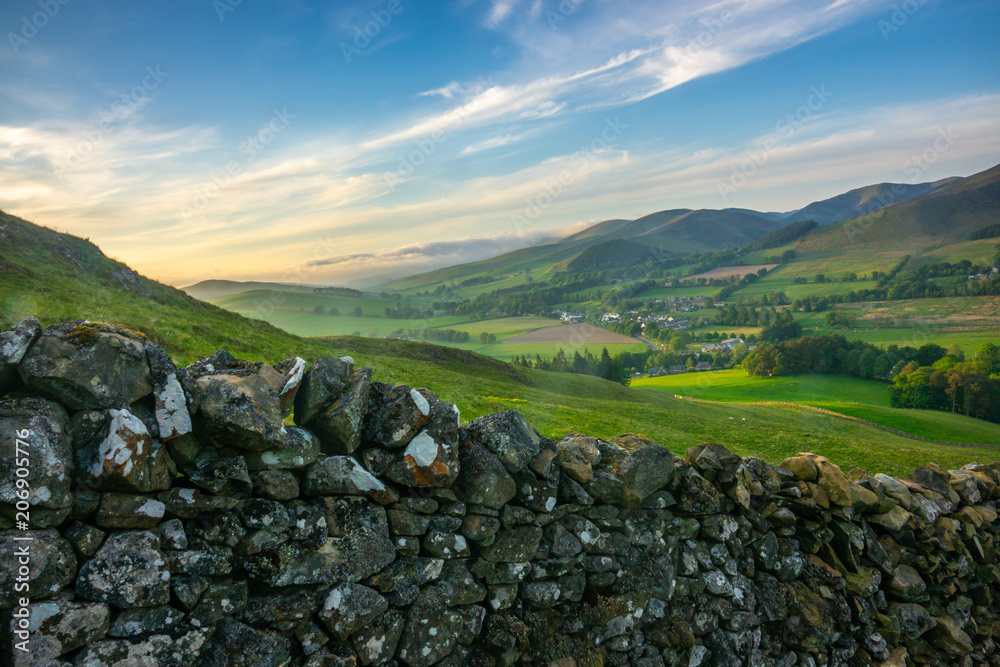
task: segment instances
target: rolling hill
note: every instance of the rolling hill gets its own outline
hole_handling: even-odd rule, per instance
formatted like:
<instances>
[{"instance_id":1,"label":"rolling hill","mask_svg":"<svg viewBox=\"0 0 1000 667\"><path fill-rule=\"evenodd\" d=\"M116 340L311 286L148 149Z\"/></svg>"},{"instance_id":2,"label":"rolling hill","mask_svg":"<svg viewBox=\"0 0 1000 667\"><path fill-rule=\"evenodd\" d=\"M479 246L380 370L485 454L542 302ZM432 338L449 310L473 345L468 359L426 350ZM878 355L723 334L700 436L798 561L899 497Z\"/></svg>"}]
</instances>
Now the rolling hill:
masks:
<instances>
[{"instance_id":1,"label":"rolling hill","mask_svg":"<svg viewBox=\"0 0 1000 667\"><path fill-rule=\"evenodd\" d=\"M248 281L244 282L226 280L204 280L192 285L180 288L184 292L198 299L207 300L239 294L244 292L258 290L283 291L297 293L305 293L312 292L314 287L318 286L283 283Z\"/></svg>"},{"instance_id":2,"label":"rolling hill","mask_svg":"<svg viewBox=\"0 0 1000 667\"><path fill-rule=\"evenodd\" d=\"M745 246L789 224L811 220L823 227L840 230L853 219L868 222L912 202L923 202L914 209L903 209L902 215L914 217L915 223L927 216L946 217L965 233L976 223L964 219L963 211L989 209L992 205L983 201L982 188L990 184L989 172L965 178L955 177L919 184L883 183L857 188L830 198L814 202L799 210L781 213L732 208L717 210L670 209L650 214L634 220L614 219L600 222L556 242L527 248L480 261L458 265L390 281L380 286L385 289L408 291L432 290L445 285L453 290L465 280L475 277L509 277L525 271L582 270L605 267L610 261L602 258L603 250L629 262L639 263L646 257L636 246L649 247L651 258L661 259L671 256ZM938 203L945 207L958 205L953 215L944 209L934 209L927 201L938 196L954 196L966 191L964 201L942 200ZM906 228L911 221L890 216L889 227ZM525 278L509 280L503 287L524 283ZM811 235L811 240L823 238L821 229ZM843 231L830 232L829 239ZM599 245L584 256L580 254Z\"/></svg>"},{"instance_id":3,"label":"rolling hill","mask_svg":"<svg viewBox=\"0 0 1000 667\"><path fill-rule=\"evenodd\" d=\"M105 256L93 243L0 213L0 329L32 314L45 325L76 319L106 321L139 330L161 345L180 363L189 363L222 347L243 358L275 362L296 353L311 362L321 355L352 355L358 364L373 367L375 380L426 387L461 406L463 423L487 413L517 408L545 435L557 438L581 430L607 439L628 432L644 433L676 452L703 442L723 442L739 455L756 455L774 463L803 449L818 451L848 469L859 465L902 475L931 459L949 467L995 458L995 450L945 447L888 434L866 426L791 406L741 405L684 401L660 392L630 388L593 377L520 368L469 352L425 343L351 337L299 338L259 321L250 320L197 300L181 291L140 276L125 265Z\"/></svg>"},{"instance_id":4,"label":"rolling hill","mask_svg":"<svg viewBox=\"0 0 1000 667\"><path fill-rule=\"evenodd\" d=\"M1000 165L967 178L951 179L923 195L891 205L864 216L819 228L801 240L802 251L832 253L875 249L915 255L934 254L945 246L975 243L969 240L971 233L1000 220ZM987 240L979 245L989 245Z\"/></svg>"}]
</instances>

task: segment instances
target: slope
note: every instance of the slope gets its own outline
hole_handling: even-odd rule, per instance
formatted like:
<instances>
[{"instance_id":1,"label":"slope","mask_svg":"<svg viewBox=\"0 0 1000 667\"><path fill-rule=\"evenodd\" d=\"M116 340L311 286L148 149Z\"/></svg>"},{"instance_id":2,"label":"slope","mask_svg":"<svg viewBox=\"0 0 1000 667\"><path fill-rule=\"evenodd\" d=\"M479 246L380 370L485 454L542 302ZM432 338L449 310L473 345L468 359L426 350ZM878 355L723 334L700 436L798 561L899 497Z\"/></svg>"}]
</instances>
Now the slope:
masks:
<instances>
[{"instance_id":1,"label":"slope","mask_svg":"<svg viewBox=\"0 0 1000 667\"><path fill-rule=\"evenodd\" d=\"M139 276L85 240L61 234L5 214L0 214L0 326L6 328L26 315L35 315L44 325L79 318L107 321L138 329L163 346L182 364L224 348L243 358L275 361L297 353L310 361L323 354L352 354L358 363L374 367L376 380L426 387L461 406L463 421L503 409L518 409L545 435L558 438L575 429L606 438L627 432L645 433L677 452L702 442L722 442L741 455L756 455L774 463L804 448L822 453L848 469L855 466L876 468L900 475L931 459L953 468L973 460L994 460L993 450L950 449L887 434L859 424L846 423L800 409L777 406L696 404L659 393L630 388L591 377L521 369L473 353L421 343L347 337L305 340L196 300L182 292Z\"/></svg>"}]
</instances>

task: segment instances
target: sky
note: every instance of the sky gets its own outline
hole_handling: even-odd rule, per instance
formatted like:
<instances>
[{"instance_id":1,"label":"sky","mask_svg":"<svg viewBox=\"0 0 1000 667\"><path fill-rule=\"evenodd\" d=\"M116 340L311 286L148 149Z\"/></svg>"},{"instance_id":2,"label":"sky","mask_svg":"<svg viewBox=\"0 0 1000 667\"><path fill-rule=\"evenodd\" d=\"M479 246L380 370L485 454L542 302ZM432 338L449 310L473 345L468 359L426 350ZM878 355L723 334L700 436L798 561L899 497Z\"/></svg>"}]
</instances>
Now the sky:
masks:
<instances>
[{"instance_id":1,"label":"sky","mask_svg":"<svg viewBox=\"0 0 1000 667\"><path fill-rule=\"evenodd\" d=\"M657 0L395 0L364 2L201 0L3 0L0 14L0 209L89 240L149 277L178 286L212 278L357 285L478 259L554 239L607 218L634 218L663 209L736 207L785 212L872 182L925 182L982 171L1000 162L1000 4L993 0Z\"/></svg>"}]
</instances>

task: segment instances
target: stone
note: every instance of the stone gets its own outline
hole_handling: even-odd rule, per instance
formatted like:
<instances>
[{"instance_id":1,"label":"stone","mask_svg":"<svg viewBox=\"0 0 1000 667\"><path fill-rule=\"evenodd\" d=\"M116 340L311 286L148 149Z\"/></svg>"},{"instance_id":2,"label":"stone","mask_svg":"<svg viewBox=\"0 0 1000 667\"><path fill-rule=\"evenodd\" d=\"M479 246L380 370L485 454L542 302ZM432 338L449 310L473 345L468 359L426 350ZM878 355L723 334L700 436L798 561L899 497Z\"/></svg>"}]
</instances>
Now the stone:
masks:
<instances>
[{"instance_id":1,"label":"stone","mask_svg":"<svg viewBox=\"0 0 1000 667\"><path fill-rule=\"evenodd\" d=\"M85 559L91 558L97 551L100 547L106 535L104 531L76 520L64 533L64 537L70 541L77 554Z\"/></svg>"},{"instance_id":2,"label":"stone","mask_svg":"<svg viewBox=\"0 0 1000 667\"><path fill-rule=\"evenodd\" d=\"M562 470L565 474L578 483L583 484L590 482L593 477L593 466L600 462L600 452L597 445L597 439L587 436L569 435L557 444L557 451Z\"/></svg>"},{"instance_id":3,"label":"stone","mask_svg":"<svg viewBox=\"0 0 1000 667\"><path fill-rule=\"evenodd\" d=\"M121 493L103 493L95 521L99 527L111 529L138 529L143 530L153 528L158 525L165 515L165 505L160 501L147 496Z\"/></svg>"},{"instance_id":4,"label":"stone","mask_svg":"<svg viewBox=\"0 0 1000 667\"><path fill-rule=\"evenodd\" d=\"M42 329L37 320L31 316L14 325L11 329L0 332L0 396L4 395L14 388L20 380L17 373L17 368L29 349L41 335Z\"/></svg>"},{"instance_id":5,"label":"stone","mask_svg":"<svg viewBox=\"0 0 1000 667\"><path fill-rule=\"evenodd\" d=\"M430 418L431 406L427 399L419 390L404 386L373 382L370 389L369 411L365 426L365 440L370 444L388 449L405 447L423 428Z\"/></svg>"},{"instance_id":6,"label":"stone","mask_svg":"<svg viewBox=\"0 0 1000 667\"><path fill-rule=\"evenodd\" d=\"M450 654L456 647L458 637L464 626L462 615L456 611L446 607L431 596L424 596L411 607L399 645L397 655L405 663L414 667L428 667L437 663Z\"/></svg>"},{"instance_id":7,"label":"stone","mask_svg":"<svg viewBox=\"0 0 1000 667\"><path fill-rule=\"evenodd\" d=\"M91 601L108 603L120 608L163 606L169 601L170 585L170 575L164 555L159 549L159 538L150 532L130 532L111 535L94 557L81 566L76 581L76 591L78 596Z\"/></svg>"},{"instance_id":8,"label":"stone","mask_svg":"<svg viewBox=\"0 0 1000 667\"><path fill-rule=\"evenodd\" d=\"M172 632L177 628L184 617L184 613L169 606L122 610L116 617L108 632L111 637L119 638L132 637Z\"/></svg>"},{"instance_id":9,"label":"stone","mask_svg":"<svg viewBox=\"0 0 1000 667\"><path fill-rule=\"evenodd\" d=\"M971 654L974 648L973 640L962 628L961 624L955 619L949 616L935 616L936 626L927 633L928 640L930 644L950 657L955 659Z\"/></svg>"},{"instance_id":10,"label":"stone","mask_svg":"<svg viewBox=\"0 0 1000 667\"><path fill-rule=\"evenodd\" d=\"M28 635L27 640L29 652L25 660L17 659L15 664L38 666L57 664L56 659L74 650L104 638L109 630L110 611L106 604L81 603L62 600L52 600L29 604L27 621ZM11 624L13 629L16 624L16 618Z\"/></svg>"},{"instance_id":11,"label":"stone","mask_svg":"<svg viewBox=\"0 0 1000 667\"><path fill-rule=\"evenodd\" d=\"M37 530L21 531L0 531L0 609L11 609L26 591L19 591L14 587L19 583L27 583L30 591L30 598L35 601L52 598L72 582L76 573L77 561L72 545L55 530ZM24 581L22 569L27 568L27 582ZM22 562L26 551L28 556L28 564Z\"/></svg>"},{"instance_id":12,"label":"stone","mask_svg":"<svg viewBox=\"0 0 1000 667\"><path fill-rule=\"evenodd\" d=\"M341 641L345 641L353 633L365 626L376 617L388 610L388 603L384 597L374 590L363 585L347 583L333 588L328 594L318 615L332 634Z\"/></svg>"},{"instance_id":13,"label":"stone","mask_svg":"<svg viewBox=\"0 0 1000 667\"><path fill-rule=\"evenodd\" d=\"M898 533L911 520L912 515L901 507L897 506L888 512L879 514L871 514L866 516L867 523L878 525L891 531Z\"/></svg>"},{"instance_id":14,"label":"stone","mask_svg":"<svg viewBox=\"0 0 1000 667\"><path fill-rule=\"evenodd\" d=\"M196 431L216 445L231 447L242 450L258 451L278 449L282 446L286 437L280 400L280 395L286 384L286 378L269 364L239 360L224 351L219 351L215 355L197 362L186 369L188 376L186 389L191 401L191 416Z\"/></svg>"},{"instance_id":15,"label":"stone","mask_svg":"<svg viewBox=\"0 0 1000 667\"><path fill-rule=\"evenodd\" d=\"M408 604L415 600L421 587L441 576L445 562L441 559L418 557L403 557L397 559L383 570L371 576L367 584L376 590L388 596L391 603L398 606L402 603Z\"/></svg>"},{"instance_id":16,"label":"stone","mask_svg":"<svg viewBox=\"0 0 1000 667\"><path fill-rule=\"evenodd\" d=\"M483 446L469 443L467 447L464 443L460 453L460 466L462 473L456 482L456 488L470 505L480 505L495 510L499 510L516 495L517 489L514 479L496 456Z\"/></svg>"},{"instance_id":17,"label":"stone","mask_svg":"<svg viewBox=\"0 0 1000 667\"><path fill-rule=\"evenodd\" d=\"M347 388L353 371L353 364L327 356L321 356L305 373L294 402L294 411L295 423L300 426L305 426L316 419L328 406L339 398Z\"/></svg>"},{"instance_id":18,"label":"stone","mask_svg":"<svg viewBox=\"0 0 1000 667\"><path fill-rule=\"evenodd\" d=\"M121 409L150 394L153 390L145 349L145 341L139 334L108 325L83 321L77 321L54 325L46 329L24 356L17 369L23 382L28 388L54 399L72 410Z\"/></svg>"},{"instance_id":19,"label":"stone","mask_svg":"<svg viewBox=\"0 0 1000 667\"><path fill-rule=\"evenodd\" d=\"M895 618L899 624L901 640L907 641L916 639L936 626L937 622L923 606L913 603L893 603L889 605L888 615Z\"/></svg>"},{"instance_id":20,"label":"stone","mask_svg":"<svg viewBox=\"0 0 1000 667\"><path fill-rule=\"evenodd\" d=\"M453 403L443 402L430 392L416 392L428 407L429 417L420 431L410 439L402 453L393 453L393 458L385 474L393 481L404 486L438 488L451 486L458 477L460 466L458 412Z\"/></svg>"},{"instance_id":21,"label":"stone","mask_svg":"<svg viewBox=\"0 0 1000 667\"><path fill-rule=\"evenodd\" d=\"M208 495L198 490L190 488L174 488L169 491L158 494L156 498L164 504L166 512L166 516L184 519L193 519L204 513L234 509L239 503L239 499L232 497Z\"/></svg>"},{"instance_id":22,"label":"stone","mask_svg":"<svg viewBox=\"0 0 1000 667\"><path fill-rule=\"evenodd\" d=\"M252 485L246 461L243 456L228 457L208 459L199 464L196 469L190 472L188 476L191 482L215 496L230 496L243 499L251 494Z\"/></svg>"},{"instance_id":23,"label":"stone","mask_svg":"<svg viewBox=\"0 0 1000 667\"><path fill-rule=\"evenodd\" d=\"M257 630L243 623L227 619L220 624L213 638L206 648L198 665L200 667L283 667L289 664L291 657L291 643L289 639L275 632Z\"/></svg>"},{"instance_id":24,"label":"stone","mask_svg":"<svg viewBox=\"0 0 1000 667\"><path fill-rule=\"evenodd\" d=\"M185 628L181 631L171 634L157 634L134 638L108 639L87 644L75 657L75 663L79 665L96 666L125 665L155 665L159 667L187 667L196 663L211 635L211 629Z\"/></svg>"},{"instance_id":25,"label":"stone","mask_svg":"<svg viewBox=\"0 0 1000 667\"><path fill-rule=\"evenodd\" d=\"M133 493L145 493L168 490L176 474L176 467L170 455L161 442L152 438L144 422L127 409L113 409L105 412L78 413L73 420L74 434L90 436L83 440L76 438L76 454L77 478L80 483L92 489Z\"/></svg>"},{"instance_id":26,"label":"stone","mask_svg":"<svg viewBox=\"0 0 1000 667\"><path fill-rule=\"evenodd\" d=\"M894 598L904 602L917 602L923 598L927 590L927 585L915 568L906 564L900 564L895 569L888 586Z\"/></svg>"},{"instance_id":27,"label":"stone","mask_svg":"<svg viewBox=\"0 0 1000 667\"><path fill-rule=\"evenodd\" d=\"M188 540L183 523L178 519L171 519L160 524L155 532L160 536L160 545L162 550L183 550L188 548Z\"/></svg>"},{"instance_id":28,"label":"stone","mask_svg":"<svg viewBox=\"0 0 1000 667\"><path fill-rule=\"evenodd\" d=\"M187 402L187 397L180 379L183 373L160 346L147 342L145 349L150 371L150 378L153 386L154 406L155 416L158 428L158 436L161 441L166 442L192 432L192 424Z\"/></svg>"},{"instance_id":29,"label":"stone","mask_svg":"<svg viewBox=\"0 0 1000 667\"><path fill-rule=\"evenodd\" d=\"M244 456L248 470L253 472L263 470L294 469L302 468L315 462L320 457L320 440L310 432L304 429L293 427L286 427L287 434L284 442L279 449L254 452L247 452Z\"/></svg>"},{"instance_id":30,"label":"stone","mask_svg":"<svg viewBox=\"0 0 1000 667\"><path fill-rule=\"evenodd\" d=\"M666 449L659 447L644 447L629 454L621 465L626 497L631 501L640 503L647 497L667 486L673 478L675 470L675 457Z\"/></svg>"},{"instance_id":31,"label":"stone","mask_svg":"<svg viewBox=\"0 0 1000 667\"><path fill-rule=\"evenodd\" d=\"M347 386L338 398L321 411L316 417L304 424L320 438L323 453L332 455L343 454L352 454L360 447L365 418L368 413L372 373L370 369L357 369L353 373Z\"/></svg>"},{"instance_id":32,"label":"stone","mask_svg":"<svg viewBox=\"0 0 1000 667\"><path fill-rule=\"evenodd\" d=\"M542 528L537 526L518 526L513 528L503 529L498 532L495 540L492 544L481 549L482 557L488 561L514 563L530 561L534 557L543 536Z\"/></svg>"},{"instance_id":33,"label":"stone","mask_svg":"<svg viewBox=\"0 0 1000 667\"><path fill-rule=\"evenodd\" d=\"M352 645L358 656L358 661L363 665L378 665L386 663L394 656L404 628L404 618L397 610L390 610L373 619L364 627L355 632L351 638Z\"/></svg>"},{"instance_id":34,"label":"stone","mask_svg":"<svg viewBox=\"0 0 1000 667\"><path fill-rule=\"evenodd\" d=\"M300 483L294 474L287 470L263 470L251 474L252 489L254 494L264 498L275 500L289 500L298 497L300 492Z\"/></svg>"},{"instance_id":35,"label":"stone","mask_svg":"<svg viewBox=\"0 0 1000 667\"><path fill-rule=\"evenodd\" d=\"M789 457L783 460L779 465L779 467L789 471L798 479L810 482L815 482L818 477L818 469L812 458L806 455L798 455L793 457Z\"/></svg>"},{"instance_id":36,"label":"stone","mask_svg":"<svg viewBox=\"0 0 1000 667\"><path fill-rule=\"evenodd\" d=\"M430 557L443 559L466 558L470 555L470 550L465 538L460 535L432 530L422 539L422 551Z\"/></svg>"},{"instance_id":37,"label":"stone","mask_svg":"<svg viewBox=\"0 0 1000 667\"><path fill-rule=\"evenodd\" d=\"M540 453L540 437L519 412L513 410L501 413L488 415L474 420L468 427L468 432L472 440L484 446L496 455L508 472L513 473L524 469L530 460Z\"/></svg>"},{"instance_id":38,"label":"stone","mask_svg":"<svg viewBox=\"0 0 1000 667\"><path fill-rule=\"evenodd\" d=\"M3 513L13 516L15 503L27 500L32 508L32 523L37 525L36 510L47 509L68 513L73 503L70 486L72 482L74 465L69 431L70 421L65 409L57 403L37 398L15 398L0 401L0 501L4 506ZM19 469L27 470L27 476L23 477L15 473ZM60 519L46 524L55 525L62 523Z\"/></svg>"},{"instance_id":39,"label":"stone","mask_svg":"<svg viewBox=\"0 0 1000 667\"><path fill-rule=\"evenodd\" d=\"M284 383L278 395L280 412L284 420L291 416L295 401L302 384L307 364L301 357L289 357L273 365L274 369L282 375Z\"/></svg>"},{"instance_id":40,"label":"stone","mask_svg":"<svg viewBox=\"0 0 1000 667\"><path fill-rule=\"evenodd\" d=\"M248 604L248 582L244 580L215 579L211 581L188 616L189 622L202 627L212 626L227 618L238 617L242 616Z\"/></svg>"},{"instance_id":41,"label":"stone","mask_svg":"<svg viewBox=\"0 0 1000 667\"><path fill-rule=\"evenodd\" d=\"M366 470L351 456L328 456L320 459L306 469L302 487L305 496L321 496L339 494L365 496L382 505L389 505L398 500L399 496Z\"/></svg>"}]
</instances>

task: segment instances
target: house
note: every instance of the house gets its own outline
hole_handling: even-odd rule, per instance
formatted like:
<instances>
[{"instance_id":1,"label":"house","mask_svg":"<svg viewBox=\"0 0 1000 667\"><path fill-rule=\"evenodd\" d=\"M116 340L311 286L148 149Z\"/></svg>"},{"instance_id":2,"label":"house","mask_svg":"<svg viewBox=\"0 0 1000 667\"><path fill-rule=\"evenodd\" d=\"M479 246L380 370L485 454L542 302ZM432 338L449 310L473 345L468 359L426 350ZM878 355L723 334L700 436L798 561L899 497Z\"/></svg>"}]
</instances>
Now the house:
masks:
<instances>
[{"instance_id":1,"label":"house","mask_svg":"<svg viewBox=\"0 0 1000 667\"><path fill-rule=\"evenodd\" d=\"M683 373L687 370L685 365L671 365L669 368L669 374L676 374Z\"/></svg>"},{"instance_id":2,"label":"house","mask_svg":"<svg viewBox=\"0 0 1000 667\"><path fill-rule=\"evenodd\" d=\"M731 338L721 341L718 346L718 349L727 351L731 351L736 345L743 344L744 340L741 338Z\"/></svg>"},{"instance_id":3,"label":"house","mask_svg":"<svg viewBox=\"0 0 1000 667\"><path fill-rule=\"evenodd\" d=\"M668 374L666 370L662 367L654 367L649 370L648 377L653 378L663 376Z\"/></svg>"},{"instance_id":4,"label":"house","mask_svg":"<svg viewBox=\"0 0 1000 667\"><path fill-rule=\"evenodd\" d=\"M707 344L703 345L701 351L705 353L709 353L714 352L720 347L714 344Z\"/></svg>"},{"instance_id":5,"label":"house","mask_svg":"<svg viewBox=\"0 0 1000 667\"><path fill-rule=\"evenodd\" d=\"M708 371L712 370L712 364L708 362L699 362L695 367L695 371Z\"/></svg>"}]
</instances>

